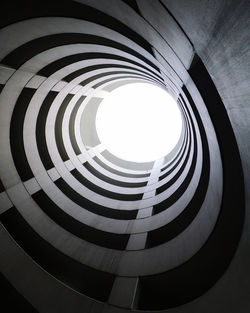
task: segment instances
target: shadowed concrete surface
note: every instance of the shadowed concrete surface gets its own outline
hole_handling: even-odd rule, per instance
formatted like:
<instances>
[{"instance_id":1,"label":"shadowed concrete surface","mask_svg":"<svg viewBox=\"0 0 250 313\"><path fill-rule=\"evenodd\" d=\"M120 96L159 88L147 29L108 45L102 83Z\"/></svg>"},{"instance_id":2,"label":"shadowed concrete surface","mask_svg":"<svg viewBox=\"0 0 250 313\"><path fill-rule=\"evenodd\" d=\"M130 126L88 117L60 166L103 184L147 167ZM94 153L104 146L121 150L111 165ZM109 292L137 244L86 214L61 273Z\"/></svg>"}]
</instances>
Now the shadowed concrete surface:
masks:
<instances>
[{"instance_id":1,"label":"shadowed concrete surface","mask_svg":"<svg viewBox=\"0 0 250 313\"><path fill-rule=\"evenodd\" d=\"M28 1L7 1L1 4L0 37L0 253L2 312L125 313L130 312L217 313L246 313L250 311L250 270L249 213L250 205L249 156L250 148L249 67L250 48L249 21L250 1L219 0L213 1L126 0ZM153 162L137 163L120 159L107 150L98 137L95 122L98 106L107 95L120 86L145 82L163 88L172 95L181 111L184 129L175 148L167 155Z\"/></svg>"}]
</instances>

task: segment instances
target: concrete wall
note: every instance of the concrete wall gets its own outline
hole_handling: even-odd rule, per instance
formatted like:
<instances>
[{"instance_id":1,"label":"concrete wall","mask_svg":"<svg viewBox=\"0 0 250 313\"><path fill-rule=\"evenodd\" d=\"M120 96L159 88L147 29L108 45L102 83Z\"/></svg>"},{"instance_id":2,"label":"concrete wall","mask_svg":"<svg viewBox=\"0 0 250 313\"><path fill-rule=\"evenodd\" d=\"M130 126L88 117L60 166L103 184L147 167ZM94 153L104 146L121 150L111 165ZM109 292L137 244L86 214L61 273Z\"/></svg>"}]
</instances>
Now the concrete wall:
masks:
<instances>
[{"instance_id":1,"label":"concrete wall","mask_svg":"<svg viewBox=\"0 0 250 313\"><path fill-rule=\"evenodd\" d=\"M228 1L108 0L90 0L46 2L10 1L2 5L0 24L0 179L0 262L4 312L64 312L119 313L132 311L155 312L159 310L176 313L189 312L234 312L245 313L249 311L249 215L249 76L249 1ZM139 164L122 160L110 154L99 140L94 123L96 111L101 100L120 85L134 82L147 82L163 88L172 95L181 109L183 120L183 131L180 141L172 153L152 163Z\"/></svg>"}]
</instances>

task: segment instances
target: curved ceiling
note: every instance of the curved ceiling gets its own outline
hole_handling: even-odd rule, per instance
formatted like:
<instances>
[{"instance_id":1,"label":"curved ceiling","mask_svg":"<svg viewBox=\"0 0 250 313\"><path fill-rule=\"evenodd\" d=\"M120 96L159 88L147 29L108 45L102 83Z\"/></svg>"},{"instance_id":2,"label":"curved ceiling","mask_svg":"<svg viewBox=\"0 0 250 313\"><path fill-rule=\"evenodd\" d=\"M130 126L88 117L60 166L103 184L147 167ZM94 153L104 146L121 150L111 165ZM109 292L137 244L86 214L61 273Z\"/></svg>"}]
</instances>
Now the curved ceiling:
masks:
<instances>
[{"instance_id":1,"label":"curved ceiling","mask_svg":"<svg viewBox=\"0 0 250 313\"><path fill-rule=\"evenodd\" d=\"M246 238L244 181L243 176L247 168L244 146L246 139L243 127L245 114L237 105L238 96L245 96L246 88L244 81L236 79L245 72L240 68L246 62L244 48L236 50L245 39L243 34L235 45L231 45L226 29L231 24L236 36L243 28L242 19L246 11L246 1L241 1L239 6L232 1L215 3L214 7L204 1L174 3L170 1L109 1L109 6L103 1L57 1L34 4L24 1L7 3L1 20L0 77L0 177L1 265L6 293L11 293L15 303L6 302L10 311L19 308L27 312L88 312L123 313L133 311L211 312L211 306L216 313L229 305L225 300L232 287L220 285L225 277L229 281L235 281L235 266L241 262L241 238ZM102 144L96 129L96 114L101 103L113 90L132 83L147 83L165 90L175 99L181 113L183 126L179 140L173 150L157 160L148 162L133 162L117 157ZM227 90L232 89L237 81L237 97L228 99ZM220 305L216 305L214 291L217 287L221 292ZM235 67L239 59L238 74L229 69ZM233 296L240 300L240 290ZM236 108L237 113L231 113L230 107Z\"/></svg>"}]
</instances>

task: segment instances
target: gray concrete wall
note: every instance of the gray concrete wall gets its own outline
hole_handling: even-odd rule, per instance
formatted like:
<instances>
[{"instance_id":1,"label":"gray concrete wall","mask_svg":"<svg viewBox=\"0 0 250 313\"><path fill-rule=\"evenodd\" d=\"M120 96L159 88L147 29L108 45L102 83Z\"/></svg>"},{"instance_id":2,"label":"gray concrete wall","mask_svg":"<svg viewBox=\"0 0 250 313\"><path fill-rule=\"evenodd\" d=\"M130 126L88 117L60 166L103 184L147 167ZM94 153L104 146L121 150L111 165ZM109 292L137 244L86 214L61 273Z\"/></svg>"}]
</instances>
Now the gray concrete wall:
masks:
<instances>
[{"instance_id":1,"label":"gray concrete wall","mask_svg":"<svg viewBox=\"0 0 250 313\"><path fill-rule=\"evenodd\" d=\"M84 0L56 2L31 4L25 1L10 1L3 5L0 22L0 162L0 262L5 311L58 312L124 313L129 311L188 313L234 312L245 313L249 311L249 207L249 70L249 1L173 1L163 0L133 1L109 0L109 6L105 0ZM150 164L138 164L118 159L105 150L97 135L94 121L98 105L109 92L124 84L143 81L157 85L171 94L181 109L183 120L183 132L177 147L169 155Z\"/></svg>"}]
</instances>

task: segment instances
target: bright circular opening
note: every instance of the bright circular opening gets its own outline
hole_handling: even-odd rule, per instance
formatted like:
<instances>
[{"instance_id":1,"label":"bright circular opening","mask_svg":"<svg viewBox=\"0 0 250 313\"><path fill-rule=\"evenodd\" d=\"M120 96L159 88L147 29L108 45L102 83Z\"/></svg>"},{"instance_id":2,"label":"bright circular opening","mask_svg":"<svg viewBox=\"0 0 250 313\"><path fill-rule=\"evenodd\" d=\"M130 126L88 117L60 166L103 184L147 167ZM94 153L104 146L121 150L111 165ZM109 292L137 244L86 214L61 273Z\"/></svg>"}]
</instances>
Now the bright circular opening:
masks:
<instances>
[{"instance_id":1,"label":"bright circular opening","mask_svg":"<svg viewBox=\"0 0 250 313\"><path fill-rule=\"evenodd\" d=\"M175 146L180 138L182 127L182 122L181 113L175 100L163 89L151 84L143 83L133 83L118 88L111 92L101 103L98 109L96 117L96 127L99 138L102 144L113 154L122 159L137 162L146 162L155 160L162 157L170 152Z\"/></svg>"}]
</instances>

